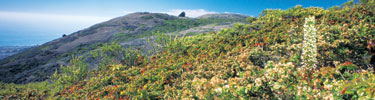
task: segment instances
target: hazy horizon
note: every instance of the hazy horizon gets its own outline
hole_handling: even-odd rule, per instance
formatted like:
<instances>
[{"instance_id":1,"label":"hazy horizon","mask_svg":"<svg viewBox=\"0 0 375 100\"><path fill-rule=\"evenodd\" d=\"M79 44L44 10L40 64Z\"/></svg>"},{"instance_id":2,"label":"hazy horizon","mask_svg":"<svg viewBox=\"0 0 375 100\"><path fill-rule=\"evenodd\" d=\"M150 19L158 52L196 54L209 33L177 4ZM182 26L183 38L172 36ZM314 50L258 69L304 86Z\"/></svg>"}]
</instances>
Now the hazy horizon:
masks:
<instances>
[{"instance_id":1,"label":"hazy horizon","mask_svg":"<svg viewBox=\"0 0 375 100\"><path fill-rule=\"evenodd\" d=\"M257 16L263 9L287 9L297 5L303 5L303 7L310 7L310 6L327 8L347 2L348 0L288 0L289 1L281 0L267 0L263 1L251 0L242 0L235 2L220 0L207 0L203 1L193 0L185 1L163 0L155 0L145 1L141 0L133 1L124 0L126 1L114 0L110 1L90 0L81 0L77 1L73 0L55 1L51 1L35 0L31 1L14 0L10 1L0 1L0 46L22 46L39 45L58 38L65 34L70 34L98 23L131 13L136 12L144 12L165 13L173 15L178 15L180 12L185 11L188 17L195 17L206 14L215 13L235 13L253 16Z\"/></svg>"}]
</instances>

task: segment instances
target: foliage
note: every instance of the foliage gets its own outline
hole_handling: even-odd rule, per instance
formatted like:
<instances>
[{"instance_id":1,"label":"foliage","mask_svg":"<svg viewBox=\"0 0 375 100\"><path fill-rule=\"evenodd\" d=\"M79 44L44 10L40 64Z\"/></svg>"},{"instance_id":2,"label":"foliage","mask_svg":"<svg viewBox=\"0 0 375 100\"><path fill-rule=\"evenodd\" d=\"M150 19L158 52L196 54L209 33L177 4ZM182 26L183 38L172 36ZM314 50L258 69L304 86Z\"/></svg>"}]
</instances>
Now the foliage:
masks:
<instances>
[{"instance_id":1,"label":"foliage","mask_svg":"<svg viewBox=\"0 0 375 100\"><path fill-rule=\"evenodd\" d=\"M247 19L246 17L246 22L251 23L257 19L254 17L248 17Z\"/></svg>"},{"instance_id":2,"label":"foliage","mask_svg":"<svg viewBox=\"0 0 375 100\"><path fill-rule=\"evenodd\" d=\"M49 96L51 95L49 94L48 94L52 87L53 89L54 87L46 81L44 82L40 82L25 84L12 84L0 83L0 99L18 99L16 98L25 99L44 99Z\"/></svg>"},{"instance_id":3,"label":"foliage","mask_svg":"<svg viewBox=\"0 0 375 100\"><path fill-rule=\"evenodd\" d=\"M142 38L146 37L153 36L153 33L158 32L165 33L174 32L178 32L187 29L199 26L211 24L229 23L238 22L245 22L245 19L233 19L213 18L195 19L193 18L175 18L177 19L167 20L162 21L164 22L158 23L155 26L148 30L140 32L136 34L128 33L119 33L115 35L111 41L114 42L125 42L133 40L138 38ZM152 16L144 16L141 18L146 19L152 19ZM127 30L134 31L133 27L129 29L124 29ZM142 27L144 25L139 25L139 27Z\"/></svg>"},{"instance_id":4,"label":"foliage","mask_svg":"<svg viewBox=\"0 0 375 100\"><path fill-rule=\"evenodd\" d=\"M61 66L60 69L61 72L59 73L56 69L56 72L52 75L51 79L55 84L55 90L58 91L59 91L67 87L68 86L72 86L70 85L76 84L87 77L88 75L87 63L83 63L81 55L80 57L77 57L73 56L71 61L70 61L72 65L70 66Z\"/></svg>"},{"instance_id":5,"label":"foliage","mask_svg":"<svg viewBox=\"0 0 375 100\"><path fill-rule=\"evenodd\" d=\"M96 61L101 61L99 62L98 63L100 68L104 68L104 66L106 66L114 64L122 64L130 67L138 64L139 63L138 61L140 56L140 52L137 50L133 50L133 48L123 48L120 44L116 43L112 43L110 44L105 44L97 49L92 51L91 51L90 55L91 53L92 58L96 59Z\"/></svg>"},{"instance_id":6,"label":"foliage","mask_svg":"<svg viewBox=\"0 0 375 100\"><path fill-rule=\"evenodd\" d=\"M140 18L148 20L154 18L151 16L143 16Z\"/></svg>"},{"instance_id":7,"label":"foliage","mask_svg":"<svg viewBox=\"0 0 375 100\"><path fill-rule=\"evenodd\" d=\"M260 17L248 24L236 24L233 28L223 29L217 33L208 33L185 37L180 37L158 33L154 34L157 42L163 50L147 57L139 54L129 56L131 62L138 59L136 64L122 63L116 62L123 60L124 50L119 44L110 44L100 47L93 56L106 59L98 59L104 63L101 69L85 72L87 77L79 81L75 80L71 83L55 82L53 87L66 86L56 92L45 91L53 95L47 95L46 99L371 99L375 97L375 71L367 66L374 66L369 63L372 56L368 50L375 47L368 42L373 39L374 27L373 23L375 10L374 4L370 3L365 4L361 3L339 8L325 10L321 8L305 8L298 6L285 10L264 10ZM302 62L306 61L303 47L304 43L314 43L316 47L316 68L303 67ZM22 85L13 87L0 87L9 93L0 92L6 98L10 98L14 95L20 98L25 97L27 92L21 90L16 93L11 89L26 86ZM316 29L316 41L303 42L313 38L303 38L315 32L305 31L303 30ZM316 17L314 23L305 18L310 16ZM39 98L40 93L36 93L32 97ZM59 77L66 75L63 71ZM15 86L11 84L3 84L7 86ZM43 90L35 86L35 90ZM73 75L67 77L77 77ZM134 52L126 52L132 54Z\"/></svg>"}]
</instances>

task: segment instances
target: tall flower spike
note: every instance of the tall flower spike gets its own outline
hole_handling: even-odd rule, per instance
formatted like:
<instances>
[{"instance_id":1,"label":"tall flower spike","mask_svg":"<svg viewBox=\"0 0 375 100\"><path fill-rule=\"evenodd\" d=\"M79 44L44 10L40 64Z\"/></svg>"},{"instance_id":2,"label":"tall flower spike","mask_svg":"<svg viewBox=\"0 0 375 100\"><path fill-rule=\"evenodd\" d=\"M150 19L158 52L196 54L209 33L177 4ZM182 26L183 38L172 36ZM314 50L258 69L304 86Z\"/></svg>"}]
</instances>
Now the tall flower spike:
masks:
<instances>
[{"instance_id":1,"label":"tall flower spike","mask_svg":"<svg viewBox=\"0 0 375 100\"><path fill-rule=\"evenodd\" d=\"M315 27L314 28L315 21L315 17L311 16L307 18L305 18L304 31L304 37L302 51L302 55L303 67L307 67L314 68L314 70L317 66L317 59L316 57L317 53L317 49L316 40L317 42L316 35L317 31Z\"/></svg>"}]
</instances>

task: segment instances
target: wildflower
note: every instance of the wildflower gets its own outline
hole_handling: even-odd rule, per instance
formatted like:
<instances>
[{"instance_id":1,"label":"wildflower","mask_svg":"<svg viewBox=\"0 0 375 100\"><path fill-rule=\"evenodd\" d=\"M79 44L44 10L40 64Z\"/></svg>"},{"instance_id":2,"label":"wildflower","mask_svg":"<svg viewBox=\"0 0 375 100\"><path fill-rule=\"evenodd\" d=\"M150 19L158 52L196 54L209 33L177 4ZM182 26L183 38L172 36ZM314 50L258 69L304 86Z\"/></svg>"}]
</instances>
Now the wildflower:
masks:
<instances>
[{"instance_id":1,"label":"wildflower","mask_svg":"<svg viewBox=\"0 0 375 100\"><path fill-rule=\"evenodd\" d=\"M242 62L240 65L240 67L246 67L246 63Z\"/></svg>"},{"instance_id":2,"label":"wildflower","mask_svg":"<svg viewBox=\"0 0 375 100\"><path fill-rule=\"evenodd\" d=\"M320 79L318 78L317 77L317 82L321 83Z\"/></svg>"},{"instance_id":3,"label":"wildflower","mask_svg":"<svg viewBox=\"0 0 375 100\"><path fill-rule=\"evenodd\" d=\"M248 84L246 87L246 88L251 89L253 86L253 84Z\"/></svg>"},{"instance_id":4,"label":"wildflower","mask_svg":"<svg viewBox=\"0 0 375 100\"><path fill-rule=\"evenodd\" d=\"M229 85L226 85L223 87L228 88L229 88Z\"/></svg>"},{"instance_id":5,"label":"wildflower","mask_svg":"<svg viewBox=\"0 0 375 100\"><path fill-rule=\"evenodd\" d=\"M322 98L325 100L334 100L333 95L334 94L331 94L327 95L324 97Z\"/></svg>"},{"instance_id":6,"label":"wildflower","mask_svg":"<svg viewBox=\"0 0 375 100\"><path fill-rule=\"evenodd\" d=\"M264 43L262 42L258 44L262 45L260 46L264 46Z\"/></svg>"},{"instance_id":7,"label":"wildflower","mask_svg":"<svg viewBox=\"0 0 375 100\"><path fill-rule=\"evenodd\" d=\"M250 77L251 75L251 71L246 71L245 73L244 71L243 77L246 78Z\"/></svg>"},{"instance_id":8,"label":"wildflower","mask_svg":"<svg viewBox=\"0 0 375 100\"><path fill-rule=\"evenodd\" d=\"M340 93L340 94L344 94L345 93L347 88L344 88Z\"/></svg>"},{"instance_id":9,"label":"wildflower","mask_svg":"<svg viewBox=\"0 0 375 100\"><path fill-rule=\"evenodd\" d=\"M366 74L369 73L365 70L362 70L361 73L362 74Z\"/></svg>"},{"instance_id":10,"label":"wildflower","mask_svg":"<svg viewBox=\"0 0 375 100\"><path fill-rule=\"evenodd\" d=\"M313 17L308 17L310 18L305 18L304 31L304 35L302 55L303 65L305 67L310 67L315 68L316 66L317 60L316 55L317 57L317 48L316 41L317 41L316 37L317 31L314 26L315 22L315 18Z\"/></svg>"},{"instance_id":11,"label":"wildflower","mask_svg":"<svg viewBox=\"0 0 375 100\"><path fill-rule=\"evenodd\" d=\"M144 68L141 72L143 75L145 71L145 70Z\"/></svg>"},{"instance_id":12,"label":"wildflower","mask_svg":"<svg viewBox=\"0 0 375 100\"><path fill-rule=\"evenodd\" d=\"M262 80L259 78L258 78L255 80L256 86L262 86Z\"/></svg>"},{"instance_id":13,"label":"wildflower","mask_svg":"<svg viewBox=\"0 0 375 100\"><path fill-rule=\"evenodd\" d=\"M120 95L125 95L126 93L126 91L122 91L121 90Z\"/></svg>"},{"instance_id":14,"label":"wildflower","mask_svg":"<svg viewBox=\"0 0 375 100\"><path fill-rule=\"evenodd\" d=\"M345 49L345 53L349 53L350 51L347 49Z\"/></svg>"},{"instance_id":15,"label":"wildflower","mask_svg":"<svg viewBox=\"0 0 375 100\"><path fill-rule=\"evenodd\" d=\"M214 91L220 94L222 93L222 88L216 88Z\"/></svg>"},{"instance_id":16,"label":"wildflower","mask_svg":"<svg viewBox=\"0 0 375 100\"><path fill-rule=\"evenodd\" d=\"M348 61L347 61L343 64L345 65L349 65L353 63L349 61Z\"/></svg>"},{"instance_id":17,"label":"wildflower","mask_svg":"<svg viewBox=\"0 0 375 100\"><path fill-rule=\"evenodd\" d=\"M253 46L259 46L259 43L258 43Z\"/></svg>"},{"instance_id":18,"label":"wildflower","mask_svg":"<svg viewBox=\"0 0 375 100\"><path fill-rule=\"evenodd\" d=\"M302 87L301 86L297 86L297 96L298 96L302 94Z\"/></svg>"}]
</instances>

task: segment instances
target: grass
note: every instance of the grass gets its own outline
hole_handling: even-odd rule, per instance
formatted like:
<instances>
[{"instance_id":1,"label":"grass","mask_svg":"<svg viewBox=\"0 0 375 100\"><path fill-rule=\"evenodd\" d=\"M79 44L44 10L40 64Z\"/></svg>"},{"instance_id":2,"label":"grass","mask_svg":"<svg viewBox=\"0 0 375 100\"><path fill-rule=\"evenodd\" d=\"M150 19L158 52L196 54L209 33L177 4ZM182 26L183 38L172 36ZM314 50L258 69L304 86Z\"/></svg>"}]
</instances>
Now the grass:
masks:
<instances>
[{"instance_id":1,"label":"grass","mask_svg":"<svg viewBox=\"0 0 375 100\"><path fill-rule=\"evenodd\" d=\"M153 55L147 56L136 50L123 48L118 44L114 43L101 46L92 55L103 61L97 70L80 72L79 68L86 66L79 59L75 60L78 64L63 68L73 68L64 71L79 74L67 75L63 72L57 75L57 79L81 79L71 82L63 83L54 81L46 86L53 86L46 93L21 91L12 90L15 88L29 86L23 85L4 84L4 86L11 85L16 87L2 87L4 98L37 98L45 97L49 99L341 99L371 99L375 97L375 71L369 67L371 59L366 56L371 56L368 50L375 47L366 42L375 39L371 35L374 31L374 26L370 24L373 17L375 1L370 0L365 4L356 4L346 5L338 8L325 10L321 8L303 8L299 6L285 10L266 10L262 12L260 17L247 24L237 24L232 28L224 29L216 33L209 33L186 37L174 37L163 34L153 34L158 37L156 42L162 45L159 52ZM313 65L305 64L302 56L307 56L302 54L304 37L308 32L304 32L305 17L315 16L315 23L311 23L316 29L316 43L312 42L316 45L317 52L315 53L317 61ZM41 87L30 87L35 90L42 91ZM27 93L35 93L35 95L27 97ZM61 85L63 88L55 89Z\"/></svg>"}]
</instances>

